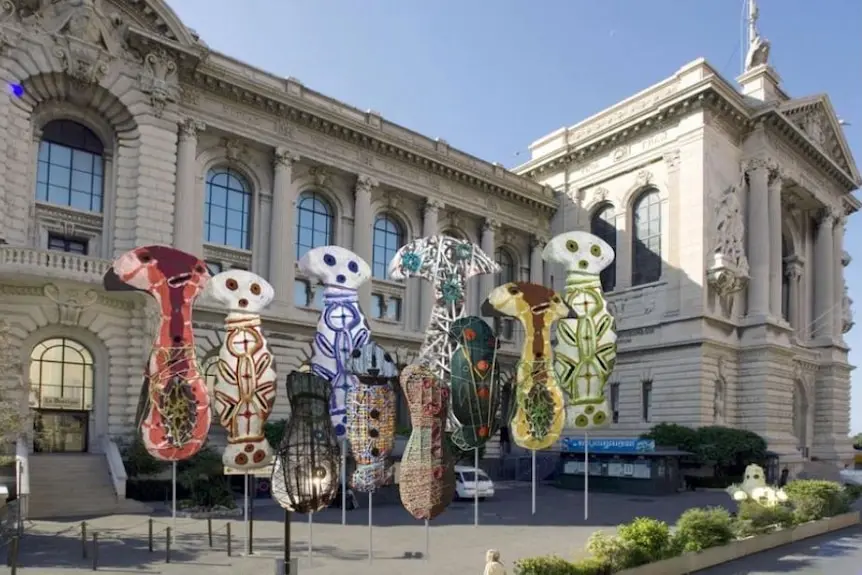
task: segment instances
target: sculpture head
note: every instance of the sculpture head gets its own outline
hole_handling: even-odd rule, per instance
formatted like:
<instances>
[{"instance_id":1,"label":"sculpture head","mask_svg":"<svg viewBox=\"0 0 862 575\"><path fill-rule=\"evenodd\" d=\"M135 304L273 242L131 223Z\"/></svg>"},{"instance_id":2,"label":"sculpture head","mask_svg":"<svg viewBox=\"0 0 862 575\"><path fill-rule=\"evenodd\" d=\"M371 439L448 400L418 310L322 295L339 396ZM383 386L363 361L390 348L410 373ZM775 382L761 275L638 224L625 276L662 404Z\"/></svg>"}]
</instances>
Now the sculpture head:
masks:
<instances>
[{"instance_id":1,"label":"sculpture head","mask_svg":"<svg viewBox=\"0 0 862 575\"><path fill-rule=\"evenodd\" d=\"M442 281L440 271L452 268L459 270L464 281L476 275L495 273L500 269L496 262L475 245L468 241L440 235L434 235L415 239L400 248L390 262L387 273L391 279L398 281L411 277L420 277L432 282Z\"/></svg>"},{"instance_id":2,"label":"sculpture head","mask_svg":"<svg viewBox=\"0 0 862 575\"><path fill-rule=\"evenodd\" d=\"M567 272L573 272L588 275L598 275L614 261L614 251L609 244L600 238L590 233L578 231L574 231L560 234L551 239L545 247L542 256L545 261L562 265Z\"/></svg>"},{"instance_id":3,"label":"sculpture head","mask_svg":"<svg viewBox=\"0 0 862 575\"><path fill-rule=\"evenodd\" d=\"M766 486L766 480L764 470L759 465L751 464L746 467L742 486L745 491L748 491L753 488Z\"/></svg>"},{"instance_id":4,"label":"sculpture head","mask_svg":"<svg viewBox=\"0 0 862 575\"><path fill-rule=\"evenodd\" d=\"M204 261L193 255L168 246L152 245L135 248L125 253L115 260L103 279L103 286L108 291L144 291L161 300L170 299L174 302L174 297L183 296L181 301L192 302L205 287L211 276L208 272Z\"/></svg>"},{"instance_id":5,"label":"sculpture head","mask_svg":"<svg viewBox=\"0 0 862 575\"><path fill-rule=\"evenodd\" d=\"M367 383L376 381L384 383L396 380L399 372L398 368L392 356L374 341L369 341L364 345L353 350L347 362L347 368L348 372L358 377L362 382Z\"/></svg>"},{"instance_id":6,"label":"sculpture head","mask_svg":"<svg viewBox=\"0 0 862 575\"><path fill-rule=\"evenodd\" d=\"M330 286L356 290L371 277L371 269L365 261L353 252L340 246L321 246L310 250L299 260L298 264L300 271L312 278L316 279L325 286Z\"/></svg>"},{"instance_id":7,"label":"sculpture head","mask_svg":"<svg viewBox=\"0 0 862 575\"><path fill-rule=\"evenodd\" d=\"M554 290L537 284L521 282L512 282L496 287L489 295L482 306L482 315L489 317L498 317L505 316L519 319L523 324L528 322L535 326L538 319L542 319L543 324L549 327L552 323L561 319L578 317Z\"/></svg>"},{"instance_id":8,"label":"sculpture head","mask_svg":"<svg viewBox=\"0 0 862 575\"><path fill-rule=\"evenodd\" d=\"M231 312L236 312L252 314L258 314L272 303L274 296L274 288L265 280L256 274L243 270L227 270L214 276L209 284L208 293Z\"/></svg>"}]
</instances>

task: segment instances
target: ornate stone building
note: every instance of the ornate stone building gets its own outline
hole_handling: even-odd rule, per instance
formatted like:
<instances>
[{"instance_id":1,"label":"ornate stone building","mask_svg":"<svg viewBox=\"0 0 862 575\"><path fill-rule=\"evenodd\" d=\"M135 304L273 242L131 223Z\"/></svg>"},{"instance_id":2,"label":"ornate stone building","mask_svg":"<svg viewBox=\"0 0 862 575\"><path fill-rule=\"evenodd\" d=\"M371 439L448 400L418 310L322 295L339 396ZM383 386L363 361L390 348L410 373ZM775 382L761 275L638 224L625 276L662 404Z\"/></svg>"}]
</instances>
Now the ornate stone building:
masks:
<instances>
[{"instance_id":1,"label":"ornate stone building","mask_svg":"<svg viewBox=\"0 0 862 575\"><path fill-rule=\"evenodd\" d=\"M846 218L861 206L851 193L860 185L860 176L827 95L792 98L781 89L779 77L768 62L769 43L757 34L755 7L747 69L734 86L701 59L688 64L671 77L574 126L558 130L531 145L532 160L514 170L557 191L561 206L552 219L552 233L573 229L591 230L617 249L615 268L607 269L602 279L617 316L620 354L610 389L616 434L631 436L658 422L669 421L696 426L722 424L753 430L767 438L770 446L792 470L811 457L837 462L850 459L849 422L850 367L844 335L854 324L843 270L851 261L843 246ZM547 269L548 280L559 289L564 279L561 270Z\"/></svg>"},{"instance_id":2,"label":"ornate stone building","mask_svg":"<svg viewBox=\"0 0 862 575\"><path fill-rule=\"evenodd\" d=\"M150 302L140 295L107 294L100 287L112 258L135 246L166 243L204 256L214 272L231 267L249 269L269 279L278 294L264 321L281 377L307 360L320 295L296 269L296 258L312 247L335 243L351 248L371 264L375 275L361 297L377 341L407 363L418 348L432 300L426 285L388 281L385 268L397 247L412 238L435 233L459 234L494 254L502 269L498 278L475 281L468 294L471 313L478 313L483 289L515 279L561 283L561 272L543 267L541 251L550 233L575 228L591 229L617 246L617 265L604 276L620 321L621 360L612 387L616 424L607 434L632 435L663 419L693 424L726 423L759 431L782 456L842 459L847 453L849 370L842 334L851 323L843 279L843 217L859 206L849 193L860 179L826 96L790 100L767 65L755 66L741 78L742 94L701 61L688 65L671 78L570 129L561 130L532 145L534 158L515 174L388 121L375 111L361 111L318 93L292 78L279 78L211 50L162 0L11 0L0 3L0 121L0 383L6 400L19 400L35 432L17 443L34 494L32 514L75 509L61 484L89 485L88 510L110 508L125 492L124 474L115 442L131 433L154 319ZM210 379L223 315L204 297L195 312L199 361ZM510 323L501 325L504 364L517 357L519 334ZM280 393L275 418L286 414L286 402ZM44 451L76 454L44 457Z\"/></svg>"}]
</instances>

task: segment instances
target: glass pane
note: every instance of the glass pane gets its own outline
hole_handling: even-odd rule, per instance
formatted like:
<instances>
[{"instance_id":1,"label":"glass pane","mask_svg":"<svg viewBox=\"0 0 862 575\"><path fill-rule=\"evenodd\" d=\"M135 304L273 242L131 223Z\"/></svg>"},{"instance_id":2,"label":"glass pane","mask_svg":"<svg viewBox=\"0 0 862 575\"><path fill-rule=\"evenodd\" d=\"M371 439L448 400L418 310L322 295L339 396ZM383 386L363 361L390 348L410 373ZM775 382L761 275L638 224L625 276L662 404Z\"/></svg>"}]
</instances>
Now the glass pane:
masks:
<instances>
[{"instance_id":1,"label":"glass pane","mask_svg":"<svg viewBox=\"0 0 862 575\"><path fill-rule=\"evenodd\" d=\"M401 299L392 297L388 300L386 311L386 315L387 319L394 321L399 321L401 318Z\"/></svg>"},{"instance_id":2,"label":"glass pane","mask_svg":"<svg viewBox=\"0 0 862 575\"><path fill-rule=\"evenodd\" d=\"M308 288L308 284L301 280L295 280L294 285L294 305L301 307L305 307L309 305Z\"/></svg>"},{"instance_id":3,"label":"glass pane","mask_svg":"<svg viewBox=\"0 0 862 575\"><path fill-rule=\"evenodd\" d=\"M384 303L383 296L377 294L373 294L371 304L372 309L371 311L373 319L382 319L384 312Z\"/></svg>"},{"instance_id":4,"label":"glass pane","mask_svg":"<svg viewBox=\"0 0 862 575\"><path fill-rule=\"evenodd\" d=\"M78 170L90 173L93 171L94 159L94 155L84 151L78 150L72 150L72 169Z\"/></svg>"},{"instance_id":5,"label":"glass pane","mask_svg":"<svg viewBox=\"0 0 862 575\"><path fill-rule=\"evenodd\" d=\"M314 298L314 308L318 309L322 309L323 305L323 294L324 290L319 287L313 291L315 291Z\"/></svg>"},{"instance_id":6,"label":"glass pane","mask_svg":"<svg viewBox=\"0 0 862 575\"><path fill-rule=\"evenodd\" d=\"M50 158L49 160L51 164L68 168L71 167L72 150L69 148L61 145L50 143Z\"/></svg>"}]
</instances>

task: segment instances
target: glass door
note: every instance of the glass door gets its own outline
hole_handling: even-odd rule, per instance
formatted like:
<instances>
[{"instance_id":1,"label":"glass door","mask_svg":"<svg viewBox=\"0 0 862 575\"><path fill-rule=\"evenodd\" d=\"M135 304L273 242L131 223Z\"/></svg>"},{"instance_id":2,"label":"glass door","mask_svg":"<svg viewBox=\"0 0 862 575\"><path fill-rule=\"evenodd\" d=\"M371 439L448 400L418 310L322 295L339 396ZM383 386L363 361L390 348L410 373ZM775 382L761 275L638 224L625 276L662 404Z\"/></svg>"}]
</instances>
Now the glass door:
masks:
<instances>
[{"instance_id":1,"label":"glass door","mask_svg":"<svg viewBox=\"0 0 862 575\"><path fill-rule=\"evenodd\" d=\"M88 434L89 412L79 411L47 411L42 410L34 412L34 452L39 453L75 453L86 452L88 447Z\"/></svg>"}]
</instances>

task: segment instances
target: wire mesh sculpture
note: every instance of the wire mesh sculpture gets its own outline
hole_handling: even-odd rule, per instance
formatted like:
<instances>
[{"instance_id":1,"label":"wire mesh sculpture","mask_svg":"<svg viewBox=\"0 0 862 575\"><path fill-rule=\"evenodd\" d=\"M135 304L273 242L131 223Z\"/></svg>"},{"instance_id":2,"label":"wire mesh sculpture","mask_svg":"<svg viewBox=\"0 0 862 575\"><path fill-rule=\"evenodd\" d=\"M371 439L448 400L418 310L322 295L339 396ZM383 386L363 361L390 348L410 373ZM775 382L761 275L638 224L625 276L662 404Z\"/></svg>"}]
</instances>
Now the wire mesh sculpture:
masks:
<instances>
[{"instance_id":1,"label":"wire mesh sculpture","mask_svg":"<svg viewBox=\"0 0 862 575\"><path fill-rule=\"evenodd\" d=\"M102 279L106 291L144 291L154 298L160 313L159 324L145 371L136 419L144 447L154 458L165 461L179 461L190 457L199 451L207 438L211 421L209 393L196 359L192 318L192 308L195 300L210 279L205 263L195 256L167 246L151 245L134 249L118 257Z\"/></svg>"},{"instance_id":2,"label":"wire mesh sculpture","mask_svg":"<svg viewBox=\"0 0 862 575\"><path fill-rule=\"evenodd\" d=\"M264 434L264 427L272 411L276 396L277 384L272 355L262 332L260 312L271 304L275 293L271 285L258 275L244 270L229 270L217 274L209 284L208 293L229 311L225 319L225 336L219 352L217 376L213 392L215 408L220 423L227 431L227 445L223 454L223 465L245 471L268 466L274 453Z\"/></svg>"},{"instance_id":3,"label":"wire mesh sculpture","mask_svg":"<svg viewBox=\"0 0 862 575\"><path fill-rule=\"evenodd\" d=\"M281 507L290 511L301 513L313 513L327 508L337 494L339 486L340 447L330 420L328 407L332 388L329 382L313 373L293 371L287 377L286 390L291 411L291 415L275 457L271 482L271 494Z\"/></svg>"},{"instance_id":4,"label":"wire mesh sculpture","mask_svg":"<svg viewBox=\"0 0 862 575\"><path fill-rule=\"evenodd\" d=\"M576 313L578 317L560 321L557 328L558 343L555 348L555 369L561 386L567 398L566 417L567 427L585 430L602 427L610 423L610 408L606 394L606 385L615 365L617 352L615 321L610 313L602 291L600 273L614 261L614 251L604 240L585 232L569 232L553 237L543 251L543 260L564 266L567 273L563 299Z\"/></svg>"},{"instance_id":5,"label":"wire mesh sculpture","mask_svg":"<svg viewBox=\"0 0 862 575\"><path fill-rule=\"evenodd\" d=\"M395 438L396 398L393 386L398 378L398 368L390 355L375 342L371 341L362 347L354 349L348 362L347 370L358 379L348 392L346 405L348 419L347 436L357 467L351 478L353 488L361 492L372 492L390 482L393 476L393 470L388 458L394 446Z\"/></svg>"},{"instance_id":6,"label":"wire mesh sculpture","mask_svg":"<svg viewBox=\"0 0 862 575\"><path fill-rule=\"evenodd\" d=\"M451 396L450 400L452 416L459 423L454 429L450 438L454 446L463 451L475 449L483 445L496 433L499 423L497 416L500 406L499 374L496 363L498 344L492 328L480 317L468 316L455 320L451 325L450 337L457 341L457 348L451 359L451 374L450 378Z\"/></svg>"},{"instance_id":7,"label":"wire mesh sculpture","mask_svg":"<svg viewBox=\"0 0 862 575\"><path fill-rule=\"evenodd\" d=\"M511 437L517 445L530 450L548 449L558 441L565 424L565 403L554 369L550 331L554 323L572 316L572 311L559 295L549 288L537 284L518 282L513 282L496 287L489 295L482 307L482 314L489 316L504 316L513 317L521 323L524 329L524 339L521 352L521 357L516 369L515 398L515 409L510 423Z\"/></svg>"},{"instance_id":8,"label":"wire mesh sculpture","mask_svg":"<svg viewBox=\"0 0 862 575\"><path fill-rule=\"evenodd\" d=\"M449 383L450 363L458 343L450 337L452 322L466 315L464 298L467 280L476 275L495 273L501 268L478 247L467 241L445 236L436 235L416 239L401 247L396 253L389 264L388 273L391 279L399 281L414 275L432 283L435 296L435 302L416 363L429 366L441 382Z\"/></svg>"},{"instance_id":9,"label":"wire mesh sculpture","mask_svg":"<svg viewBox=\"0 0 862 575\"><path fill-rule=\"evenodd\" d=\"M402 504L414 518L431 520L441 514L452 501L455 491L454 461L448 450L444 434L449 403L449 389L441 383L429 367L413 364L402 369L400 381L410 412L412 430L403 454L400 467L399 488Z\"/></svg>"},{"instance_id":10,"label":"wire mesh sculpture","mask_svg":"<svg viewBox=\"0 0 862 575\"><path fill-rule=\"evenodd\" d=\"M353 350L364 346L370 338L370 329L366 319L359 306L357 290L371 277L370 267L364 260L351 251L338 246L322 246L310 250L299 260L298 265L301 272L324 285L323 306L312 345L313 349L311 363L313 372L331 383L330 415L337 437L344 438L347 431L347 411L346 402L347 394L356 379L346 371L347 362Z\"/></svg>"}]
</instances>

